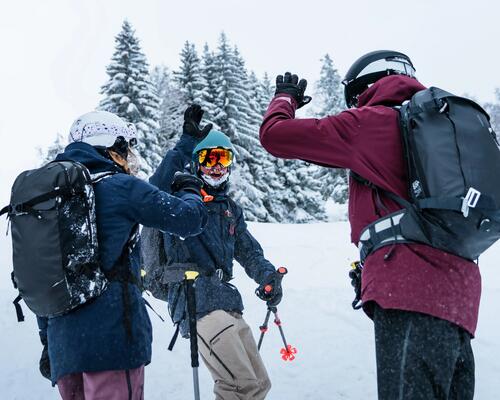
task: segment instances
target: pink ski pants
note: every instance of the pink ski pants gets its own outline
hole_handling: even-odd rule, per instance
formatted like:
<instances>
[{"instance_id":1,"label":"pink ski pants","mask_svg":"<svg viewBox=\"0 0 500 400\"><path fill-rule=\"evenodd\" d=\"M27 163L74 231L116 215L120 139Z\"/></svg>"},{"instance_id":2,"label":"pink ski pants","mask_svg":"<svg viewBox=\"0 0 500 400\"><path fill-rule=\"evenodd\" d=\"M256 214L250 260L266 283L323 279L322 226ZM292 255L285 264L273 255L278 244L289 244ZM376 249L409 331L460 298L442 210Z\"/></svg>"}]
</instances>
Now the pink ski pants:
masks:
<instances>
[{"instance_id":1,"label":"pink ski pants","mask_svg":"<svg viewBox=\"0 0 500 400\"><path fill-rule=\"evenodd\" d=\"M95 372L86 372L67 375L59 379L57 382L58 389L63 400L144 400L144 365L136 369Z\"/></svg>"}]
</instances>

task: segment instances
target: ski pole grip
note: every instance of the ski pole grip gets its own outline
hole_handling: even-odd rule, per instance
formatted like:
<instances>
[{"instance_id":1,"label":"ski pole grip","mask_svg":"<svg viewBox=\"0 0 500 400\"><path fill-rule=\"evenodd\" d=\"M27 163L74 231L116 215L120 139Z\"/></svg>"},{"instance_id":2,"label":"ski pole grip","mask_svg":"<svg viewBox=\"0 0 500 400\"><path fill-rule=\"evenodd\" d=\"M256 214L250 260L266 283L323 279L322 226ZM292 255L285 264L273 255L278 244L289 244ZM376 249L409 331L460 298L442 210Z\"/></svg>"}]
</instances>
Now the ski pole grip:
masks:
<instances>
[{"instance_id":1,"label":"ski pole grip","mask_svg":"<svg viewBox=\"0 0 500 400\"><path fill-rule=\"evenodd\" d=\"M199 275L200 274L196 271L186 271L185 274L185 279L188 281L194 281Z\"/></svg>"},{"instance_id":2,"label":"ski pole grip","mask_svg":"<svg viewBox=\"0 0 500 400\"><path fill-rule=\"evenodd\" d=\"M196 319L196 302L194 284L195 280L199 274L197 271L185 271L186 296L188 313L188 317L190 336L191 364L192 368L199 367L198 351Z\"/></svg>"},{"instance_id":3,"label":"ski pole grip","mask_svg":"<svg viewBox=\"0 0 500 400\"><path fill-rule=\"evenodd\" d=\"M284 275L288 272L286 268L284 267L279 267L276 271L278 274L278 278L280 282L282 280ZM263 288L263 289L266 294L268 294L272 292L273 291L273 287L270 283Z\"/></svg>"},{"instance_id":4,"label":"ski pole grip","mask_svg":"<svg viewBox=\"0 0 500 400\"><path fill-rule=\"evenodd\" d=\"M276 271L278 274L278 278L280 282L283 278L288 272L288 270L284 267L279 267ZM264 293L268 294L272 292L273 290L273 285L267 285L265 286L264 287Z\"/></svg>"}]
</instances>

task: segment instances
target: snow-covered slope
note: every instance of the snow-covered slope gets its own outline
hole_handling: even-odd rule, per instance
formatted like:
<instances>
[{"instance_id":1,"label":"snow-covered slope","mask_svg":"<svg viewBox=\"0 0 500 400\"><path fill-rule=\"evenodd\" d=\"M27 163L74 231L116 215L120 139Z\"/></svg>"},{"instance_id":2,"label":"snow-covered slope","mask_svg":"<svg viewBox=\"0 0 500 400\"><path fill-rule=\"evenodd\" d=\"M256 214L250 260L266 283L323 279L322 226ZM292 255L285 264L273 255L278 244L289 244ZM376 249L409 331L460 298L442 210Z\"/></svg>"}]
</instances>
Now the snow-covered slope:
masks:
<instances>
[{"instance_id":1,"label":"snow-covered slope","mask_svg":"<svg viewBox=\"0 0 500 400\"><path fill-rule=\"evenodd\" d=\"M293 362L282 362L279 351L282 346L277 326L272 325L264 338L262 353L274 386L268 398L274 400L376 399L376 382L374 344L371 321L360 311L354 312L350 306L353 294L347 275L350 262L356 259L356 249L348 243L349 226L345 221L325 224L296 225L250 224L250 229L261 242L269 259L277 266L285 266L290 270L283 283L285 294L279 312L287 339L299 352ZM23 323L17 323L12 301L16 294L10 284L10 237L0 239L0 324L0 383L2 399L58 399L57 390L38 374L38 360L41 349L38 338L35 319L26 308L27 320ZM477 337L473 342L476 359L476 400L488 400L498 398L497 384L500 373L500 323L497 312L500 301L500 267L496 265L500 256L500 245L496 245L481 258L480 266L483 278L483 293ZM151 313L154 329L153 361L146 369L146 399L184 400L193 398L188 340L179 339L172 353L166 349L174 329L167 318L165 324ZM254 328L256 339L266 311L265 305L254 296L255 283L245 276L243 269L236 264L236 284L242 292L246 306L245 319ZM199 369L202 399L213 399L211 378L202 364ZM153 300L152 305L165 317L167 311L161 302ZM2 220L0 228L5 233L6 225Z\"/></svg>"}]
</instances>

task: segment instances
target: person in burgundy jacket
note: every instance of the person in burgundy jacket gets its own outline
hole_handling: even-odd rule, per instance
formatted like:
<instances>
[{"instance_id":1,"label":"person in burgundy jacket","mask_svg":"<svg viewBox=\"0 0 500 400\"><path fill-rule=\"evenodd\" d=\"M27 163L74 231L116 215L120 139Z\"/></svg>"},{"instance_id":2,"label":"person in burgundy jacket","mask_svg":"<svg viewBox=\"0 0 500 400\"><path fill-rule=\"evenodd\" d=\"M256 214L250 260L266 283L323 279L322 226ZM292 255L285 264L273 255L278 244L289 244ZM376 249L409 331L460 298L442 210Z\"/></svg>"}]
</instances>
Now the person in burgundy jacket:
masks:
<instances>
[{"instance_id":1,"label":"person in burgundy jacket","mask_svg":"<svg viewBox=\"0 0 500 400\"><path fill-rule=\"evenodd\" d=\"M470 343L476 329L481 290L481 279L479 269L475 263L431 247L418 243L398 244L382 247L369 255L364 262L361 291L364 311L374 321L379 399L393 400L398 399L472 399L474 391L474 359ZM425 87L416 80L414 67L407 55L392 51L375 51L360 58L350 69L344 82L346 99L349 109L337 115L316 119L295 119L295 110L308 103L312 98L303 95L308 83L289 73L278 76L276 93L267 110L260 131L260 141L264 148L276 157L303 160L327 167L348 169L382 189L378 192L351 177L349 184L349 219L351 227L351 241L358 246L361 230L381 217L402 208L384 193L384 189L408 200L408 185L399 127L397 107Z\"/></svg>"}]
</instances>

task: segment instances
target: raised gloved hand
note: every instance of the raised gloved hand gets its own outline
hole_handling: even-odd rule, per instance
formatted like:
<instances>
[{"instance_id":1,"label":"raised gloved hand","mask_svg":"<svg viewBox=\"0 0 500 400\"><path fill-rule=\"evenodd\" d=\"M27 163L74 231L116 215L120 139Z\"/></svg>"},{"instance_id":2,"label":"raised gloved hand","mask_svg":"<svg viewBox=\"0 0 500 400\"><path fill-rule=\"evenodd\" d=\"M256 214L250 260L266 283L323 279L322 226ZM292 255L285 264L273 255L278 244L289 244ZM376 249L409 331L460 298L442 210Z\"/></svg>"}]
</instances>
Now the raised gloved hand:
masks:
<instances>
[{"instance_id":1,"label":"raised gloved hand","mask_svg":"<svg viewBox=\"0 0 500 400\"><path fill-rule=\"evenodd\" d=\"M201 196L201 189L203 185L203 181L195 176L191 174L178 171L174 175L173 180L171 185L172 193L183 191L189 192Z\"/></svg>"},{"instance_id":2,"label":"raised gloved hand","mask_svg":"<svg viewBox=\"0 0 500 400\"><path fill-rule=\"evenodd\" d=\"M309 103L313 99L309 96L303 96L307 86L307 81L304 79L299 80L298 76L287 71L284 76L279 74L276 78L276 88L275 95L282 94L287 94L293 97L297 103L297 108L300 108Z\"/></svg>"},{"instance_id":3,"label":"raised gloved hand","mask_svg":"<svg viewBox=\"0 0 500 400\"><path fill-rule=\"evenodd\" d=\"M46 342L45 341L44 345L39 363L39 369L42 376L49 380L51 380L51 373L50 362L48 352L48 346Z\"/></svg>"},{"instance_id":4,"label":"raised gloved hand","mask_svg":"<svg viewBox=\"0 0 500 400\"><path fill-rule=\"evenodd\" d=\"M286 268L281 267L276 271L269 274L266 277L256 290L255 293L261 300L266 301L268 306L271 307L277 306L281 302L283 294L281 283L283 277L287 272Z\"/></svg>"},{"instance_id":5,"label":"raised gloved hand","mask_svg":"<svg viewBox=\"0 0 500 400\"><path fill-rule=\"evenodd\" d=\"M197 139L204 139L209 133L213 126L212 124L208 124L201 129L199 125L203 116L204 112L200 105L194 104L185 109L184 116L183 133L191 136Z\"/></svg>"}]
</instances>

